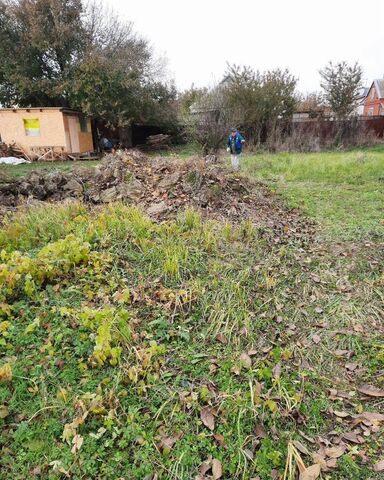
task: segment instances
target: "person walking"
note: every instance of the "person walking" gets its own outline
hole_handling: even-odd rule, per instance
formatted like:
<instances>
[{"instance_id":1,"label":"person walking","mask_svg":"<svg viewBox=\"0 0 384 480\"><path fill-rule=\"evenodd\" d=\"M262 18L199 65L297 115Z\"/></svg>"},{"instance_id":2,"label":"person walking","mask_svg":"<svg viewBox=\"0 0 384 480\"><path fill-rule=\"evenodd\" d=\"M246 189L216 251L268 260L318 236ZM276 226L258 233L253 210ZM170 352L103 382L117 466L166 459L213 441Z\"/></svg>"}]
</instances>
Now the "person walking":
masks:
<instances>
[{"instance_id":1,"label":"person walking","mask_svg":"<svg viewBox=\"0 0 384 480\"><path fill-rule=\"evenodd\" d=\"M236 128L232 128L230 134L228 138L227 147L227 152L231 152L231 162L232 166L235 170L239 170L240 164L240 157L242 150L243 145L245 141L244 137L240 134Z\"/></svg>"}]
</instances>

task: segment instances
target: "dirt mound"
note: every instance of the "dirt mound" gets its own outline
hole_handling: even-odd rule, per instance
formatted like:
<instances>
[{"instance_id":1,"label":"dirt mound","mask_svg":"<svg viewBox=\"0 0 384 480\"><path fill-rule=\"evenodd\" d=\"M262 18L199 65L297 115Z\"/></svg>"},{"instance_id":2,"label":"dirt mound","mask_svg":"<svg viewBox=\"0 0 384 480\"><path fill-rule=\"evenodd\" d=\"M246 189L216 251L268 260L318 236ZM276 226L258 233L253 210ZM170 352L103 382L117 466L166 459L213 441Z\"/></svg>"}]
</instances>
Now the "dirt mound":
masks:
<instances>
[{"instance_id":1,"label":"dirt mound","mask_svg":"<svg viewBox=\"0 0 384 480\"><path fill-rule=\"evenodd\" d=\"M33 172L21 179L13 179L4 176L0 177L0 204L12 207L32 200L49 201L59 201L69 198L82 198L86 203L99 204L120 201L139 205L152 217L161 220L173 217L184 207L191 206L199 210L205 215L218 219L224 219L235 223L248 219L258 225L283 228L297 216L296 212L285 209L265 185L253 181L228 169L224 164L211 158L183 160L148 157L140 152L134 150L107 155L96 169L75 169L70 173L54 172Z\"/></svg>"}]
</instances>

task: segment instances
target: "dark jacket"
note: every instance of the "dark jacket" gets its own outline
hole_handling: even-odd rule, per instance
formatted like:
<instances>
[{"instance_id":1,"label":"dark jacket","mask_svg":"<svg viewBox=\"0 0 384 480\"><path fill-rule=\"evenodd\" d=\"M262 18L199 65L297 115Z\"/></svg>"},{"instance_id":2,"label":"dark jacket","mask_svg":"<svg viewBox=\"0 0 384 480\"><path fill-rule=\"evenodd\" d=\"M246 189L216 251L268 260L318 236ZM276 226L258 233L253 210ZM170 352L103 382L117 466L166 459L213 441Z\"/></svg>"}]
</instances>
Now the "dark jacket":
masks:
<instances>
[{"instance_id":1,"label":"dark jacket","mask_svg":"<svg viewBox=\"0 0 384 480\"><path fill-rule=\"evenodd\" d=\"M245 140L242 135L238 132L236 132L236 136L234 137L233 138L231 134L228 138L227 146L231 149L231 153L234 154L240 154L242 150L243 143Z\"/></svg>"}]
</instances>

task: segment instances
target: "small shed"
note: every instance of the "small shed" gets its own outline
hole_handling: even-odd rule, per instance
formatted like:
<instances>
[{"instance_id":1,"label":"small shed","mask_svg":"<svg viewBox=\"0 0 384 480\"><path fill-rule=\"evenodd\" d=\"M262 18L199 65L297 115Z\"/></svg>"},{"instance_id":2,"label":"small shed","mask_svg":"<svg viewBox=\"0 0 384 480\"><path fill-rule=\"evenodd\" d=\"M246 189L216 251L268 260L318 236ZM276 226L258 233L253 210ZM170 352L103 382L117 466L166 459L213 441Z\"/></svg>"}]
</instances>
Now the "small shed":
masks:
<instances>
[{"instance_id":1,"label":"small shed","mask_svg":"<svg viewBox=\"0 0 384 480\"><path fill-rule=\"evenodd\" d=\"M33 107L29 108L0 108L0 141L10 145L14 144L29 156L45 159L65 158L69 154L80 154L94 151L94 145L90 118L77 111L59 107Z\"/></svg>"}]
</instances>

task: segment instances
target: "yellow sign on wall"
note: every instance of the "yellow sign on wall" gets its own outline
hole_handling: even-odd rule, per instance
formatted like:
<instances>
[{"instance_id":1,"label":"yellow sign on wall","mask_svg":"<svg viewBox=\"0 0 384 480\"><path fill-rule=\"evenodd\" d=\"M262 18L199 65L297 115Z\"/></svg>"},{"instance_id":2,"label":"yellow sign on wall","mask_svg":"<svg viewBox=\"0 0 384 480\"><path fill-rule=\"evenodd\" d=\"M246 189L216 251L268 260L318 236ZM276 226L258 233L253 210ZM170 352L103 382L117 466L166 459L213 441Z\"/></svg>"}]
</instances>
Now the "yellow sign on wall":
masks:
<instances>
[{"instance_id":1,"label":"yellow sign on wall","mask_svg":"<svg viewBox=\"0 0 384 480\"><path fill-rule=\"evenodd\" d=\"M24 127L26 136L40 136L40 120L38 119L23 119Z\"/></svg>"}]
</instances>

